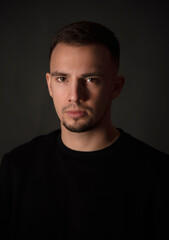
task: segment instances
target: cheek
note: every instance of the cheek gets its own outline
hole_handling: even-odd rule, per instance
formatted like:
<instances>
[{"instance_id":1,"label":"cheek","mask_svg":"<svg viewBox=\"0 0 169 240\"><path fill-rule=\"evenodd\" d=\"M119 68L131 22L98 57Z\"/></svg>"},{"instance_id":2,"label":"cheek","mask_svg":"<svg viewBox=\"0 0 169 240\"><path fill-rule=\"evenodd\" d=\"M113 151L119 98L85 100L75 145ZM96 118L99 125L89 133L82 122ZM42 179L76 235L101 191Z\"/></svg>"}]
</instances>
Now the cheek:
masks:
<instances>
[{"instance_id":1,"label":"cheek","mask_svg":"<svg viewBox=\"0 0 169 240\"><path fill-rule=\"evenodd\" d=\"M97 105L98 107L100 106L104 107L103 106L108 104L111 100L111 94L110 87L105 87L94 93L93 94L93 101L96 107Z\"/></svg>"},{"instance_id":2,"label":"cheek","mask_svg":"<svg viewBox=\"0 0 169 240\"><path fill-rule=\"evenodd\" d=\"M111 110L111 103L112 101L110 89L109 91L107 90L103 91L101 91L96 97L95 95L95 100L93 101L95 110L95 116L99 117L100 116L104 113L105 113L106 110Z\"/></svg>"},{"instance_id":3,"label":"cheek","mask_svg":"<svg viewBox=\"0 0 169 240\"><path fill-rule=\"evenodd\" d=\"M57 92L58 93L54 92L53 95L53 102L55 107L56 113L57 111L58 116L61 116L61 114L63 106L63 94L60 94Z\"/></svg>"}]
</instances>

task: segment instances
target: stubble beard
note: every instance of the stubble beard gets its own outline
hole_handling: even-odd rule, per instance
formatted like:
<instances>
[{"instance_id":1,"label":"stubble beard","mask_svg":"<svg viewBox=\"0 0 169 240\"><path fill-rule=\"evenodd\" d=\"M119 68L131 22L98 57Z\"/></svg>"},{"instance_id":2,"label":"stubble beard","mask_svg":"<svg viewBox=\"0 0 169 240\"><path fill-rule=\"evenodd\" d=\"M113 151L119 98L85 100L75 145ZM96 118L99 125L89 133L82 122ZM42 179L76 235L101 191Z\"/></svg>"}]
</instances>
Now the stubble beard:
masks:
<instances>
[{"instance_id":1,"label":"stubble beard","mask_svg":"<svg viewBox=\"0 0 169 240\"><path fill-rule=\"evenodd\" d=\"M92 130L92 129L97 128L107 114L111 115L111 102L109 102L106 107L104 112L100 118L98 118L95 122L94 120L91 116L94 114L93 109L89 107L83 107L83 109L89 112L89 115L88 114L81 118L75 118L71 119L71 124L69 119L64 118L64 114L67 110L74 109L74 107L77 107L73 104L72 104L69 106L63 108L62 111L62 121L61 121L63 126L68 130L72 132L79 133L80 133ZM110 110L110 114L109 112ZM90 117L90 113L91 115Z\"/></svg>"},{"instance_id":2,"label":"stubble beard","mask_svg":"<svg viewBox=\"0 0 169 240\"><path fill-rule=\"evenodd\" d=\"M94 125L92 124L92 120L90 119L86 119L86 121L81 119L75 118L74 117L73 122L72 124L68 123L64 118L62 122L62 123L65 128L70 131L73 132L79 133L88 131L92 129L93 127L94 129Z\"/></svg>"},{"instance_id":3,"label":"stubble beard","mask_svg":"<svg viewBox=\"0 0 169 240\"><path fill-rule=\"evenodd\" d=\"M62 121L61 121L63 126L68 130L72 132L80 133L83 132L91 130L94 126L93 125L93 121L91 117L88 115L92 114L93 111L92 108L84 106L80 106L80 104L70 104L70 105L63 108L62 111ZM74 118L70 119L65 116L66 112L70 110L76 110L77 108L86 111L86 114L83 116L79 118Z\"/></svg>"}]
</instances>

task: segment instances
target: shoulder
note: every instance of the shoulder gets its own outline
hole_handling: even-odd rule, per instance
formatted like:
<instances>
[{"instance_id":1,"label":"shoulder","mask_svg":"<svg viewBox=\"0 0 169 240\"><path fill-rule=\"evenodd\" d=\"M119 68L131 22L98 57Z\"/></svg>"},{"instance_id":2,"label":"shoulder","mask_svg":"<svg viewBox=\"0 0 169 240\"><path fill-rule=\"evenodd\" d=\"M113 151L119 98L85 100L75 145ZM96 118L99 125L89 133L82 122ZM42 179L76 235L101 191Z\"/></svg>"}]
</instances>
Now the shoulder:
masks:
<instances>
[{"instance_id":1,"label":"shoulder","mask_svg":"<svg viewBox=\"0 0 169 240\"><path fill-rule=\"evenodd\" d=\"M167 168L169 161L169 155L159 150L140 140L134 137L130 134L123 131L123 152L126 156L133 166L136 166L139 171L148 175L156 177L160 176L163 177L168 177Z\"/></svg>"},{"instance_id":2,"label":"shoulder","mask_svg":"<svg viewBox=\"0 0 169 240\"><path fill-rule=\"evenodd\" d=\"M20 165L22 162L25 163L27 159L28 160L30 161L36 158L36 156L40 154L42 155L46 154L45 153L56 140L58 134L60 130L56 130L47 134L38 136L27 142L13 149L9 152L4 155L2 161L1 165L8 164L12 165L13 164L17 165L17 161Z\"/></svg>"},{"instance_id":3,"label":"shoulder","mask_svg":"<svg viewBox=\"0 0 169 240\"><path fill-rule=\"evenodd\" d=\"M123 147L130 152L132 152L134 154L138 154L142 156L158 156L158 157L160 156L165 158L169 158L169 155L157 149L152 146L151 146L145 142L144 142L121 129L120 130L122 137Z\"/></svg>"}]
</instances>

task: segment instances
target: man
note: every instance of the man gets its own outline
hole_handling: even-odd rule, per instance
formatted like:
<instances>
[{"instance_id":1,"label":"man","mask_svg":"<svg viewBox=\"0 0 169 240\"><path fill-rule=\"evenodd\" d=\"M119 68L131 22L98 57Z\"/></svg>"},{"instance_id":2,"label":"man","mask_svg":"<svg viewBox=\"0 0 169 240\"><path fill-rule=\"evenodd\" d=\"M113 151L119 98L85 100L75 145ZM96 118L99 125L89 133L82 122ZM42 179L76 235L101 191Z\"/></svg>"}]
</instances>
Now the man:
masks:
<instances>
[{"instance_id":1,"label":"man","mask_svg":"<svg viewBox=\"0 0 169 240\"><path fill-rule=\"evenodd\" d=\"M50 70L46 76L49 93L53 100L56 111L60 120L61 129L37 138L15 149L4 156L1 167L0 186L0 205L3 239L28 239L32 238L42 239L128 239L167 239L168 235L168 176L167 167L168 156L138 140L126 133L121 129L116 129L111 122L111 103L120 93L124 84L124 77L118 75L119 65L119 43L113 32L98 23L88 22L77 22L64 27L58 32L51 45L50 58Z\"/></svg>"}]
</instances>

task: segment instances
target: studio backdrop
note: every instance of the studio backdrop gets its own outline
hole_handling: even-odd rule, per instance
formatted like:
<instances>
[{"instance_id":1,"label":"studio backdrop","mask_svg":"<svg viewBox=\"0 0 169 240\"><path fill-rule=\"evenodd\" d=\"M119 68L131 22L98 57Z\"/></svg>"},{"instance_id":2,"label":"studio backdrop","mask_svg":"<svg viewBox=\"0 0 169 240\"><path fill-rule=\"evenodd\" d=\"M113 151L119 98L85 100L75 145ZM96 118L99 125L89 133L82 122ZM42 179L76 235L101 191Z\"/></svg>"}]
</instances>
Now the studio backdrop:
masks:
<instances>
[{"instance_id":1,"label":"studio backdrop","mask_svg":"<svg viewBox=\"0 0 169 240\"><path fill-rule=\"evenodd\" d=\"M1 3L0 14L1 33L0 42L0 144L0 158L7 152L19 145L31 140L34 136L45 134L59 127L59 121L54 109L52 100L48 93L45 75L49 68L49 49L51 41L56 32L63 26L73 22L82 20L95 21L104 25L114 31L120 42L121 48L121 55L120 74L124 75L126 80L124 88L121 94L117 99L113 101L112 110L112 121L115 126L123 129L139 139L160 150L169 154L169 44L169 2L164 0L156 1L113 0L111 1L103 0L67 1L45 1L8 1Z\"/></svg>"}]
</instances>

